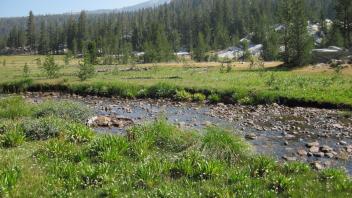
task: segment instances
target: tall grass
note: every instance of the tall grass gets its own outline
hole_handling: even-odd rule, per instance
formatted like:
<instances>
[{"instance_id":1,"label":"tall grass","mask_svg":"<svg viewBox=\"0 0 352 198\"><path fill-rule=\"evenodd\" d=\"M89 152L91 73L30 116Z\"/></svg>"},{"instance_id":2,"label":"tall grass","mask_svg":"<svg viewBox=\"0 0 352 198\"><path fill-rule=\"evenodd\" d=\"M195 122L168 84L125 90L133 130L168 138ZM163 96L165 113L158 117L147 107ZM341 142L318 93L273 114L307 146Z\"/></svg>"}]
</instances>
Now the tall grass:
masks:
<instances>
[{"instance_id":1,"label":"tall grass","mask_svg":"<svg viewBox=\"0 0 352 198\"><path fill-rule=\"evenodd\" d=\"M17 119L15 118L30 116L33 108L31 104L25 102L25 100L21 97L10 97L8 98L0 99L0 118L2 118Z\"/></svg>"}]
</instances>

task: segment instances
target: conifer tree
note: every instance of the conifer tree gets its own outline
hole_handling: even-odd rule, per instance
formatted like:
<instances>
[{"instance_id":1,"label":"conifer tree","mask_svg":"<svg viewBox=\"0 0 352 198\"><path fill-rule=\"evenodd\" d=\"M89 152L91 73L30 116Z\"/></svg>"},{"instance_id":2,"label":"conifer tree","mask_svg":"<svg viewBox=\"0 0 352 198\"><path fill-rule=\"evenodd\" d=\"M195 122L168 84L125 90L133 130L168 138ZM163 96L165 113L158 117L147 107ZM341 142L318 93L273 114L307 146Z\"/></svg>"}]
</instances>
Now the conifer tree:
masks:
<instances>
[{"instance_id":1,"label":"conifer tree","mask_svg":"<svg viewBox=\"0 0 352 198\"><path fill-rule=\"evenodd\" d=\"M51 55L47 55L43 64L42 68L44 72L48 78L57 78L59 75L60 67L59 65L55 63L55 60L53 56Z\"/></svg>"},{"instance_id":2,"label":"conifer tree","mask_svg":"<svg viewBox=\"0 0 352 198\"><path fill-rule=\"evenodd\" d=\"M197 45L194 50L194 59L197 61L202 62L200 61L205 61L206 53L208 49L203 33L199 32L198 35L198 40Z\"/></svg>"},{"instance_id":3,"label":"conifer tree","mask_svg":"<svg viewBox=\"0 0 352 198\"><path fill-rule=\"evenodd\" d=\"M84 57L84 59L83 63L80 63L79 66L79 71L77 76L78 76L81 81L84 81L88 79L93 77L95 74L95 68L93 64L91 62L92 58L91 58L89 53L86 53Z\"/></svg>"},{"instance_id":4,"label":"conifer tree","mask_svg":"<svg viewBox=\"0 0 352 198\"><path fill-rule=\"evenodd\" d=\"M26 62L23 68L23 76L24 78L28 78L30 73L30 71L27 63Z\"/></svg>"},{"instance_id":5,"label":"conifer tree","mask_svg":"<svg viewBox=\"0 0 352 198\"><path fill-rule=\"evenodd\" d=\"M35 23L35 19L34 15L32 11L30 11L29 14L27 21L27 32L26 30L27 36L27 44L30 48L31 52L33 50L35 50L36 44L36 34Z\"/></svg>"},{"instance_id":6,"label":"conifer tree","mask_svg":"<svg viewBox=\"0 0 352 198\"><path fill-rule=\"evenodd\" d=\"M83 52L84 45L84 41L86 40L88 35L87 34L87 16L85 11L81 11L78 22L78 37L77 41L78 49L80 52Z\"/></svg>"},{"instance_id":7,"label":"conifer tree","mask_svg":"<svg viewBox=\"0 0 352 198\"><path fill-rule=\"evenodd\" d=\"M344 46L347 47L351 47L348 45L352 45L352 1L350 0L336 0L336 8L335 6L336 14L336 20L335 24L339 25L341 33L342 33L344 40Z\"/></svg>"},{"instance_id":8,"label":"conifer tree","mask_svg":"<svg viewBox=\"0 0 352 198\"><path fill-rule=\"evenodd\" d=\"M39 53L44 55L48 54L49 50L49 39L47 33L46 24L45 26L45 21L42 21L40 28L40 34L39 47L38 49Z\"/></svg>"}]
</instances>

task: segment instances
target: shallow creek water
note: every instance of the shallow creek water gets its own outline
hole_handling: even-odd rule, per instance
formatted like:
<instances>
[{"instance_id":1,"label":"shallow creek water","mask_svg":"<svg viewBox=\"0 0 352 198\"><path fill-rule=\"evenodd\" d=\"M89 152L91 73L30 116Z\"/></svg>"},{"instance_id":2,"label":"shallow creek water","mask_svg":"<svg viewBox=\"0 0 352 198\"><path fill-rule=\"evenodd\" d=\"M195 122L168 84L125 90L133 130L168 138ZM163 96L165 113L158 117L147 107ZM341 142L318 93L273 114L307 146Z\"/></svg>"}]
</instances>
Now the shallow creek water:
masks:
<instances>
[{"instance_id":1,"label":"shallow creek water","mask_svg":"<svg viewBox=\"0 0 352 198\"><path fill-rule=\"evenodd\" d=\"M194 129L202 132L208 126L213 125L230 130L246 138L253 146L257 153L273 156L281 161L300 161L314 164L314 168L325 167L343 167L352 175L352 119L351 112L343 112L336 110L280 106L276 104L270 105L248 106L219 104L215 105L175 102L167 100L154 100L150 99L138 100L128 100L113 98L104 98L92 96L81 97L81 96L55 93L26 93L26 98L34 102L40 102L47 99L79 101L88 105L94 109L96 115L107 116L120 116L130 118L136 123L142 123L154 120L161 116L165 117L169 122L173 123L182 128L189 129ZM100 133L112 133L123 134L126 129L112 128L97 128L96 131ZM317 142L320 144L309 148L307 143Z\"/></svg>"}]
</instances>

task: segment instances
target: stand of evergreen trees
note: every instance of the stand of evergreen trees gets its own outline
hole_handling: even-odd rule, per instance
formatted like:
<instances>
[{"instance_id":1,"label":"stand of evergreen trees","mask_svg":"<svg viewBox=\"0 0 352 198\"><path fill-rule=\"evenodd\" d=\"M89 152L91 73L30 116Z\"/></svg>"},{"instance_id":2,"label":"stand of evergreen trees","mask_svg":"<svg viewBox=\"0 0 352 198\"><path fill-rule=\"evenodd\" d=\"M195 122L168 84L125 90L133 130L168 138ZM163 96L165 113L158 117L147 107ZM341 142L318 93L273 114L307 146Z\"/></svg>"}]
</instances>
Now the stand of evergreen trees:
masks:
<instances>
[{"instance_id":1,"label":"stand of evergreen trees","mask_svg":"<svg viewBox=\"0 0 352 198\"><path fill-rule=\"evenodd\" d=\"M58 54L63 53L63 49L68 48L72 53L77 54L83 53L88 44L93 42L99 54L104 55L114 55L124 62L128 61L128 56L134 51L141 51L145 52L143 60L147 62L157 62L175 59L174 52L184 49L193 53L193 58L199 61L205 61L205 52L223 49L230 46L238 45L240 38L251 37L252 42L264 44L263 57L267 60L273 60L281 57L287 64L298 65L305 64L308 59L306 55L312 47L312 41L307 32L307 21L323 22L327 17L336 21L332 31L325 31L324 45L342 45L346 47L351 46L352 30L352 1L348 0L216 0L175 0L170 3L156 8L145 9L135 12L116 13L93 15L83 11L78 15L35 16L31 11L29 17L9 20L13 23L5 25L12 28L4 30L4 22L0 22L0 49L7 47L17 48L26 46L32 53L47 54ZM274 27L278 24L282 24L286 28L281 32L275 32ZM285 46L285 52L279 57L279 46Z\"/></svg>"}]
</instances>

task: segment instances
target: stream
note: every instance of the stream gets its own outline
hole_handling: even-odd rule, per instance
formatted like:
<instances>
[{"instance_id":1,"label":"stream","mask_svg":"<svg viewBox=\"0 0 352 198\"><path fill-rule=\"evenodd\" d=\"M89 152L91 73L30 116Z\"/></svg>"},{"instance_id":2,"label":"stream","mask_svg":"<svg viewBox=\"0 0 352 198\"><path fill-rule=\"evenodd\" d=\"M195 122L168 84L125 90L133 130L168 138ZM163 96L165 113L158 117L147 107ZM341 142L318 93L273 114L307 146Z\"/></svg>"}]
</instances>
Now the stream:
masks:
<instances>
[{"instance_id":1,"label":"stream","mask_svg":"<svg viewBox=\"0 0 352 198\"><path fill-rule=\"evenodd\" d=\"M131 119L136 123L143 123L151 121L160 117L164 117L170 122L181 128L189 129L193 129L201 131L207 127L212 126L216 126L230 130L246 138L253 147L257 153L271 156L280 161L302 161L310 164L316 169L321 169L329 167L345 168L351 176L352 172L352 112L343 112L339 110L320 109L314 108L290 107L275 104L267 105L249 106L220 104L212 105L184 102L177 102L161 99L155 100L153 99L129 100L114 98L106 98L94 96L81 97L83 96L56 93L26 93L24 97L34 102L39 102L47 99L79 101L86 104L93 108L97 116L119 116ZM107 128L99 127L95 129L98 133L110 133L123 134L126 129L113 127Z\"/></svg>"}]
</instances>

